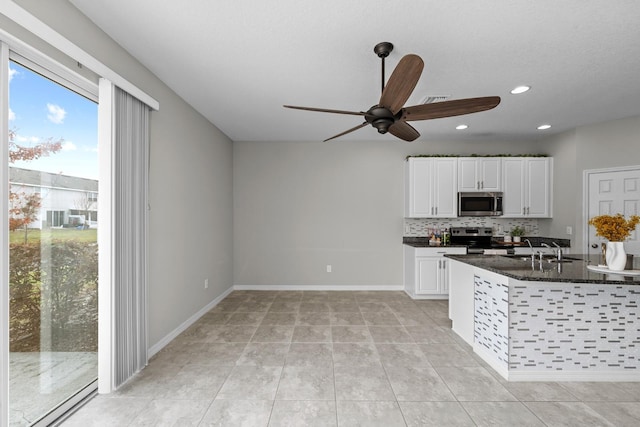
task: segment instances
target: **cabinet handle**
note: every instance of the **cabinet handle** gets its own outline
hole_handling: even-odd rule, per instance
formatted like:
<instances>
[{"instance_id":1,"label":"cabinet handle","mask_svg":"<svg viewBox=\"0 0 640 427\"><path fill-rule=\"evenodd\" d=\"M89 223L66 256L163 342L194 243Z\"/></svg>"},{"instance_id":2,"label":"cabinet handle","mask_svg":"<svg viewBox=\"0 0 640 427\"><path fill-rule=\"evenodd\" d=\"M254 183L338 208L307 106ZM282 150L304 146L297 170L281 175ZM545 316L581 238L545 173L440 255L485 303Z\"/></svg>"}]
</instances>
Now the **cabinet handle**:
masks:
<instances>
[{"instance_id":1,"label":"cabinet handle","mask_svg":"<svg viewBox=\"0 0 640 427\"><path fill-rule=\"evenodd\" d=\"M445 269L446 267L446 260L442 260L442 269Z\"/></svg>"},{"instance_id":2,"label":"cabinet handle","mask_svg":"<svg viewBox=\"0 0 640 427\"><path fill-rule=\"evenodd\" d=\"M480 181L477 181L477 188L479 191L480 187Z\"/></svg>"},{"instance_id":3,"label":"cabinet handle","mask_svg":"<svg viewBox=\"0 0 640 427\"><path fill-rule=\"evenodd\" d=\"M526 207L523 207L522 212L523 215L526 215Z\"/></svg>"},{"instance_id":4,"label":"cabinet handle","mask_svg":"<svg viewBox=\"0 0 640 427\"><path fill-rule=\"evenodd\" d=\"M438 207L435 207L435 213L437 216L438 212Z\"/></svg>"},{"instance_id":5,"label":"cabinet handle","mask_svg":"<svg viewBox=\"0 0 640 427\"><path fill-rule=\"evenodd\" d=\"M484 189L484 183L485 182L481 181L481 189Z\"/></svg>"},{"instance_id":6,"label":"cabinet handle","mask_svg":"<svg viewBox=\"0 0 640 427\"><path fill-rule=\"evenodd\" d=\"M441 267L441 260L438 260L438 269L442 268Z\"/></svg>"},{"instance_id":7,"label":"cabinet handle","mask_svg":"<svg viewBox=\"0 0 640 427\"><path fill-rule=\"evenodd\" d=\"M527 214L528 216L530 212L530 208L528 207L526 208L527 212Z\"/></svg>"}]
</instances>

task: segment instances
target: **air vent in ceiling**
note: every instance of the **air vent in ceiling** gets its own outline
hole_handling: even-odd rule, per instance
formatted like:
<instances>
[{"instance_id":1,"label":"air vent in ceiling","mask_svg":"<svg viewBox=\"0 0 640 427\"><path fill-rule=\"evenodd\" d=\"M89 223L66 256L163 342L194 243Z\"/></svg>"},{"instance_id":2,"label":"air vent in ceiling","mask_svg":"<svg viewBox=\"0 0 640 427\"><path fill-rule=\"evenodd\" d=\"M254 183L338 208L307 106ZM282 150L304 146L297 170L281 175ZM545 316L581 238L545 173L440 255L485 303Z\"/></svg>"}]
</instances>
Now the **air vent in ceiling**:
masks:
<instances>
[{"instance_id":1,"label":"air vent in ceiling","mask_svg":"<svg viewBox=\"0 0 640 427\"><path fill-rule=\"evenodd\" d=\"M444 101L450 98L450 95L442 95L430 96L428 95L422 99L422 104L429 104Z\"/></svg>"}]
</instances>

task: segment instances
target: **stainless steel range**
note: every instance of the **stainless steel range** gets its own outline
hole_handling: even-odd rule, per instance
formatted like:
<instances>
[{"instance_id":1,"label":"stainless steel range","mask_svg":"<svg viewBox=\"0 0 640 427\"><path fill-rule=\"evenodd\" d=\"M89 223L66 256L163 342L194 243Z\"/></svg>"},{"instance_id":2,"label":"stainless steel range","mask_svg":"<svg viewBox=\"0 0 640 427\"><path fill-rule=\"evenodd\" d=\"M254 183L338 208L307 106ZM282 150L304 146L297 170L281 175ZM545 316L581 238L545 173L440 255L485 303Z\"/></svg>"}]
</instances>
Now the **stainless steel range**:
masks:
<instances>
[{"instance_id":1,"label":"stainless steel range","mask_svg":"<svg viewBox=\"0 0 640 427\"><path fill-rule=\"evenodd\" d=\"M453 227L450 229L451 237L451 245L466 245L468 248L467 252L470 254L483 254L485 249L509 249L511 253L513 248L502 245L499 245L493 242L493 229L490 227Z\"/></svg>"}]
</instances>

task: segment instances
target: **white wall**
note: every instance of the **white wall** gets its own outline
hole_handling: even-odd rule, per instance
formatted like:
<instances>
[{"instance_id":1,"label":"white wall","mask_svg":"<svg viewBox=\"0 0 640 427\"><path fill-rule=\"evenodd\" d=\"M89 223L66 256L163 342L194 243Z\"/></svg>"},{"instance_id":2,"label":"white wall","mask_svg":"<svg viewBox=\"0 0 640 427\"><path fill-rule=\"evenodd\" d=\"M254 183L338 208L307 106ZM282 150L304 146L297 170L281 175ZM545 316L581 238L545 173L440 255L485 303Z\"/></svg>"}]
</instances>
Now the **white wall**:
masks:
<instances>
[{"instance_id":1,"label":"white wall","mask_svg":"<svg viewBox=\"0 0 640 427\"><path fill-rule=\"evenodd\" d=\"M407 155L426 154L510 154L542 153L535 142L485 142L481 143L436 141L413 143L375 139L375 132L371 142L348 142L339 140L330 142L234 142L234 284L245 286L364 286L381 287L402 285L402 252L405 159ZM326 264L332 265L332 273L326 273Z\"/></svg>"},{"instance_id":2,"label":"white wall","mask_svg":"<svg viewBox=\"0 0 640 427\"><path fill-rule=\"evenodd\" d=\"M554 217L550 224L549 234L558 237L571 238L573 247L578 251L582 250L583 238L583 174L585 170L640 165L640 116L584 126L547 139L541 143L541 147L554 157ZM574 236L564 234L567 225L573 226Z\"/></svg>"},{"instance_id":3,"label":"white wall","mask_svg":"<svg viewBox=\"0 0 640 427\"><path fill-rule=\"evenodd\" d=\"M576 247L574 243L578 231L577 226L576 208L581 202L580 194L581 190L581 181L577 181L576 168L576 133L574 129L548 138L539 144L544 151L554 158L553 183L553 218L549 220L541 220L539 223L541 235L559 238L567 238L572 240L572 247ZM573 235L566 235L566 226L573 227Z\"/></svg>"},{"instance_id":4,"label":"white wall","mask_svg":"<svg viewBox=\"0 0 640 427\"><path fill-rule=\"evenodd\" d=\"M150 177L150 232L149 345L153 346L232 285L232 143L226 136L194 110L158 79L65 0L18 0L18 4L159 101L161 110L151 114L150 127L151 154ZM203 284L205 278L209 278L210 288L205 290Z\"/></svg>"}]
</instances>

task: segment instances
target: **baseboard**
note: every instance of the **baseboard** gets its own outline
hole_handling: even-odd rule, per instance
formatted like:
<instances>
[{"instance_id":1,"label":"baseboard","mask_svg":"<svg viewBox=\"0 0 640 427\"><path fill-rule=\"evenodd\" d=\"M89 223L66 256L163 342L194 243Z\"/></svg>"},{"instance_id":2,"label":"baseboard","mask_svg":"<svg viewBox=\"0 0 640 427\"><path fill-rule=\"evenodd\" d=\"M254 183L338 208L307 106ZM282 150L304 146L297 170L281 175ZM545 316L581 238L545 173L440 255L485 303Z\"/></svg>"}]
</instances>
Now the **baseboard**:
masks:
<instances>
[{"instance_id":1,"label":"baseboard","mask_svg":"<svg viewBox=\"0 0 640 427\"><path fill-rule=\"evenodd\" d=\"M200 310L155 344L148 349L148 357L150 358L159 352L163 348L179 335L192 325L205 314L231 293L234 289L232 286Z\"/></svg>"},{"instance_id":2,"label":"baseboard","mask_svg":"<svg viewBox=\"0 0 640 427\"><path fill-rule=\"evenodd\" d=\"M558 371L518 372L510 369L508 376L508 381L513 382L636 382L640 381L640 371L634 370L606 371L591 370L573 371Z\"/></svg>"},{"instance_id":3,"label":"baseboard","mask_svg":"<svg viewBox=\"0 0 640 427\"><path fill-rule=\"evenodd\" d=\"M368 285L234 285L233 289L236 290L281 291L403 291L404 287L400 285L384 285L380 286Z\"/></svg>"},{"instance_id":4,"label":"baseboard","mask_svg":"<svg viewBox=\"0 0 640 427\"><path fill-rule=\"evenodd\" d=\"M449 298L448 294L444 294L440 295L439 294L427 295L413 295L413 296L407 293L412 299L417 300L448 300Z\"/></svg>"}]
</instances>

